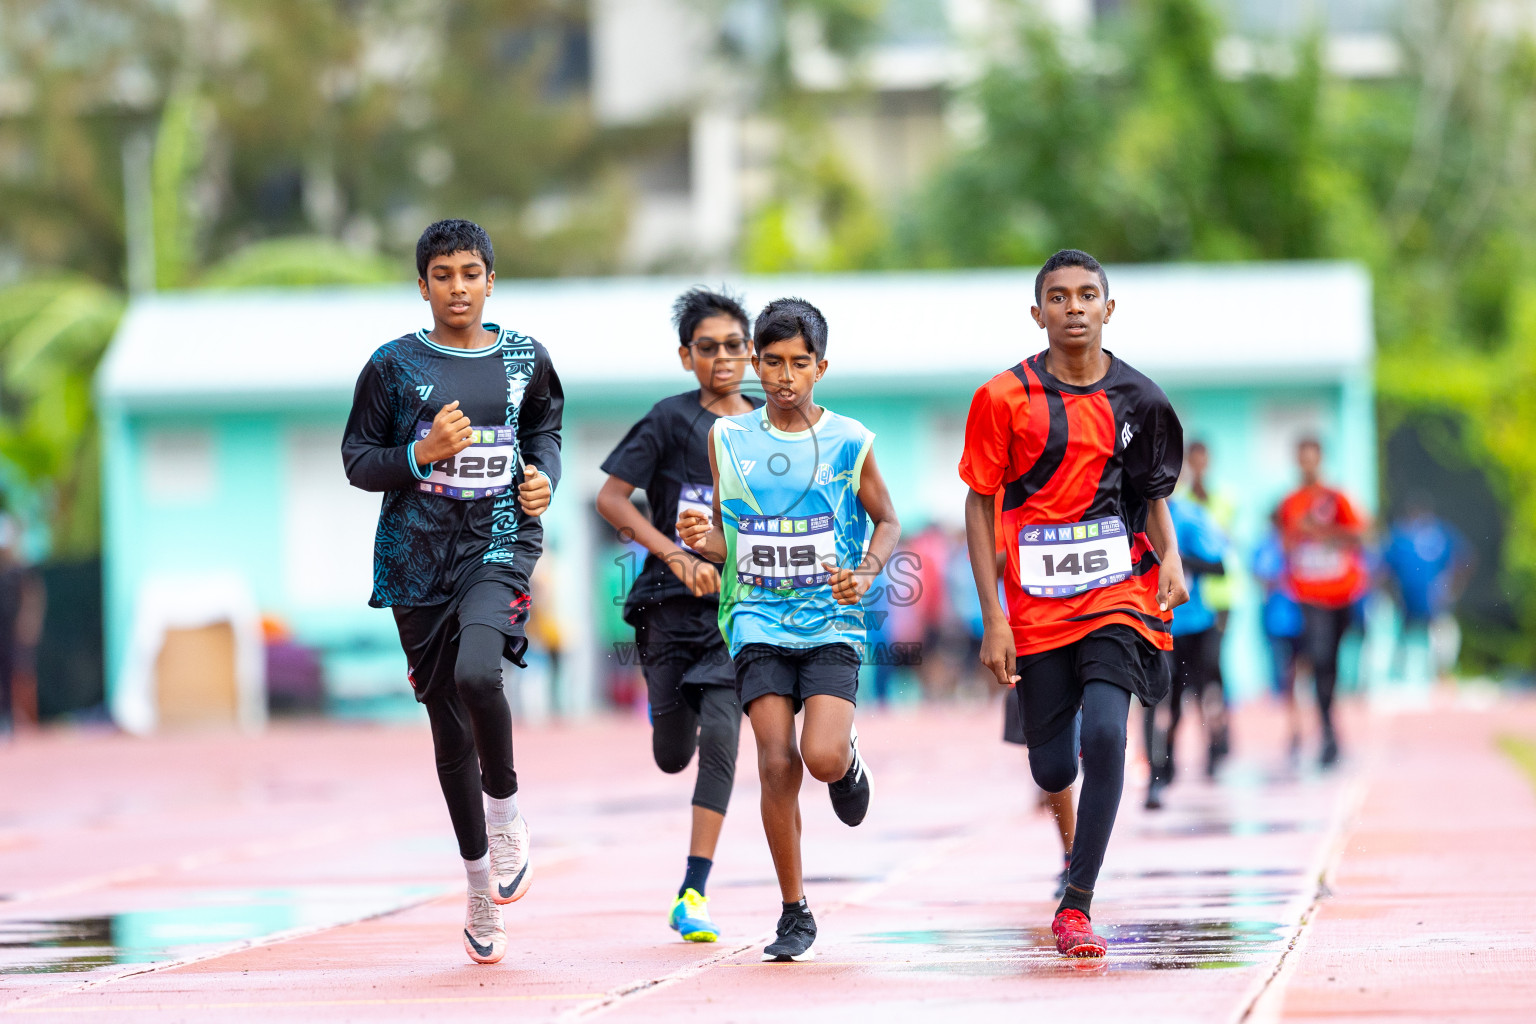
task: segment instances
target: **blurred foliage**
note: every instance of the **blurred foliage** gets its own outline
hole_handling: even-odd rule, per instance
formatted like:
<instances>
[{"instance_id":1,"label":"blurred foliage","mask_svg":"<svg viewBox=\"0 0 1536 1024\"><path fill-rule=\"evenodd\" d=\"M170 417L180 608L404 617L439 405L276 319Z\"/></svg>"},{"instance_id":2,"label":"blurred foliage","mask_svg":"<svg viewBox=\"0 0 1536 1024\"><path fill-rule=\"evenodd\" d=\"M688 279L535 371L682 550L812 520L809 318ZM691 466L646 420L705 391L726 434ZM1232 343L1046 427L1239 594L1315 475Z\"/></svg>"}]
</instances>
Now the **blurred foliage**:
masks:
<instances>
[{"instance_id":1,"label":"blurred foliage","mask_svg":"<svg viewBox=\"0 0 1536 1024\"><path fill-rule=\"evenodd\" d=\"M91 388L93 371L115 328L124 306L119 292L78 274L38 278L0 291L0 458L23 485L40 493L48 510L51 547L56 556L67 558L95 551L99 535L99 456Z\"/></svg>"},{"instance_id":2,"label":"blurred foliage","mask_svg":"<svg viewBox=\"0 0 1536 1024\"><path fill-rule=\"evenodd\" d=\"M200 286L210 288L290 287L343 284L367 284L397 281L401 275L396 261L352 248L327 237L300 236L267 240L249 244L206 271L200 278Z\"/></svg>"},{"instance_id":3,"label":"blurred foliage","mask_svg":"<svg viewBox=\"0 0 1536 1024\"><path fill-rule=\"evenodd\" d=\"M887 0L790 0L783 5L781 25L768 38L756 58L759 110L771 123L776 140L771 193L757 205L744 227L740 257L743 270L759 273L829 270L875 265L882 259L888 235L887 213L872 200L847 165L836 135L835 115L862 91L860 57L882 30ZM809 53L828 58L848 76L848 91L806 88L794 65Z\"/></svg>"},{"instance_id":4,"label":"blurred foliage","mask_svg":"<svg viewBox=\"0 0 1536 1024\"><path fill-rule=\"evenodd\" d=\"M152 134L156 283L163 287L196 284L204 268L255 240L306 234L321 234L363 249L403 257L401 278L420 227L441 215L479 219L498 241L499 271L510 274L590 273L613 269L628 220L626 198L612 180L616 157L647 142L644 132L601 134L586 100L586 4L577 0L375 0L365 3L306 0L214 0L192 6L115 0L7 0L0 13L0 248L23 255L22 273L68 266L114 285L124 280L123 144L131 135Z\"/></svg>"},{"instance_id":5,"label":"blurred foliage","mask_svg":"<svg viewBox=\"0 0 1536 1024\"><path fill-rule=\"evenodd\" d=\"M7 0L0 8L0 286L0 330L0 478L28 489L49 514L54 554L88 553L98 544L99 520L91 380L125 302L127 163L136 140L148 140L144 183L153 283L161 288L360 283L411 278L415 238L424 224L440 216L474 217L498 240L498 271L506 275L604 272L613 269L628 222L628 196L612 171L617 157L649 142L643 130L616 137L599 133L586 100L586 4L577 0L373 0L363 3L304 0L211 0L196 4L143 3L138 0Z\"/></svg>"}]
</instances>

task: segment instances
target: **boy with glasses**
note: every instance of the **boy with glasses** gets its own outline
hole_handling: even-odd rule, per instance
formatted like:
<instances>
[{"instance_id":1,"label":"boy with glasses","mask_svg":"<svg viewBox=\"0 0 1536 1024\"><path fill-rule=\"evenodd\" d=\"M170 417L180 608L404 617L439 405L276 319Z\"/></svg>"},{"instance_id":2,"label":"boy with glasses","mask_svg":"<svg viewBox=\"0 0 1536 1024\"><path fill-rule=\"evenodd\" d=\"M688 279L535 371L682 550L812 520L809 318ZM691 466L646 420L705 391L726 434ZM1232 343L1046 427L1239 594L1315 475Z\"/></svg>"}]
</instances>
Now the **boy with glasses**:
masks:
<instances>
[{"instance_id":1,"label":"boy with glasses","mask_svg":"<svg viewBox=\"0 0 1536 1024\"><path fill-rule=\"evenodd\" d=\"M717 624L720 581L715 566L678 540L675 525L682 510L712 508L713 490L708 451L709 431L719 417L749 412L762 404L739 393L748 353L748 318L737 298L696 287L677 298L673 311L682 367L695 375L699 388L659 401L628 433L601 466L609 476L597 496L596 509L622 536L640 542L649 553L624 605L624 620L635 627L637 647L649 694L655 763L666 773L680 773L698 751L698 772L692 802L692 825L686 871L669 913L669 925L687 941L714 942L719 934L707 910L706 884L733 784L741 719L731 661ZM650 516L643 515L629 498L637 488L644 491Z\"/></svg>"}]
</instances>

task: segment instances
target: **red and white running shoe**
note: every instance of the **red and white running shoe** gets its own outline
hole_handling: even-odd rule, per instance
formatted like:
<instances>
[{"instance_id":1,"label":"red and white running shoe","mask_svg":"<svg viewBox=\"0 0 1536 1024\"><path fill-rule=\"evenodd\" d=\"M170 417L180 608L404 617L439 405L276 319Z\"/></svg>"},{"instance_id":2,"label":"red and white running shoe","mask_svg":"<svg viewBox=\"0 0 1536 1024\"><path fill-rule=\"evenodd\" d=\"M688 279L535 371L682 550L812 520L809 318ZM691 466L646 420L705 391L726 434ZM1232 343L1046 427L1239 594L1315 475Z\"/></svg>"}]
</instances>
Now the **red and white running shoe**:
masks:
<instances>
[{"instance_id":1,"label":"red and white running shoe","mask_svg":"<svg viewBox=\"0 0 1536 1024\"><path fill-rule=\"evenodd\" d=\"M1107 948L1104 940L1093 933L1088 917L1078 910L1065 908L1058 911L1051 926L1051 930L1056 939L1057 949L1064 956L1078 958L1098 958L1106 956Z\"/></svg>"}]
</instances>

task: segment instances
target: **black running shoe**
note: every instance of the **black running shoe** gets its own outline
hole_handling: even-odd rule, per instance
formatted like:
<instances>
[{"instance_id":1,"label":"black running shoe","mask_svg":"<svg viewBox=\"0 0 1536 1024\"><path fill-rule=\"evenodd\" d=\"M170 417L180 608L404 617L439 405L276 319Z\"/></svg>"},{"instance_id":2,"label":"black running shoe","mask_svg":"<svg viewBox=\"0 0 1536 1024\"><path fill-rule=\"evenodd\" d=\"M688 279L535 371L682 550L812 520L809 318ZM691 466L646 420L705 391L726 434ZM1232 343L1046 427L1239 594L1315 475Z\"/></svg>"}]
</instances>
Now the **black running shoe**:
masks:
<instances>
[{"instance_id":1,"label":"black running shoe","mask_svg":"<svg viewBox=\"0 0 1536 1024\"><path fill-rule=\"evenodd\" d=\"M800 962L812 959L815 955L812 946L818 931L813 917L808 908L804 910L786 911L781 915L776 928L776 939L764 949L762 960L772 962Z\"/></svg>"},{"instance_id":2,"label":"black running shoe","mask_svg":"<svg viewBox=\"0 0 1536 1024\"><path fill-rule=\"evenodd\" d=\"M1339 746L1335 735L1331 731L1324 734L1320 755L1320 765L1325 768L1331 767L1338 761L1340 754Z\"/></svg>"},{"instance_id":3,"label":"black running shoe","mask_svg":"<svg viewBox=\"0 0 1536 1024\"><path fill-rule=\"evenodd\" d=\"M1150 810L1160 810L1163 806L1162 793L1165 785L1158 781L1153 781L1149 786L1144 804L1145 809Z\"/></svg>"},{"instance_id":4,"label":"black running shoe","mask_svg":"<svg viewBox=\"0 0 1536 1024\"><path fill-rule=\"evenodd\" d=\"M1230 750L1227 728L1222 727L1210 738L1208 746L1208 757L1206 765L1206 777L1214 778L1221 764L1227 756Z\"/></svg>"},{"instance_id":5,"label":"black running shoe","mask_svg":"<svg viewBox=\"0 0 1536 1024\"><path fill-rule=\"evenodd\" d=\"M1065 895L1068 884L1068 879L1070 867L1070 853L1064 857L1063 867L1057 878L1057 882L1053 898L1059 900Z\"/></svg>"},{"instance_id":6,"label":"black running shoe","mask_svg":"<svg viewBox=\"0 0 1536 1024\"><path fill-rule=\"evenodd\" d=\"M852 756L848 770L842 779L829 784L829 795L835 813L842 822L850 826L857 826L865 819L870 799L870 775L860 755L857 744L857 732L855 728L851 734Z\"/></svg>"}]
</instances>

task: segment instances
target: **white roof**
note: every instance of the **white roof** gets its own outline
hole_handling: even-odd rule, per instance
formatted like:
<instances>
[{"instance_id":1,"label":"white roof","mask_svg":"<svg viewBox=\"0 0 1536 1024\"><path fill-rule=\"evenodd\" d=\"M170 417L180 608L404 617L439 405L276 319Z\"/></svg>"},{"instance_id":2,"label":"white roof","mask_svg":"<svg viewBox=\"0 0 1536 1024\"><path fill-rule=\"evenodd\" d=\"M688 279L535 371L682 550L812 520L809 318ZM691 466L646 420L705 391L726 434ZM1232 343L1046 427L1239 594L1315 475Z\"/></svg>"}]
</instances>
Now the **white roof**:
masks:
<instances>
[{"instance_id":1,"label":"white roof","mask_svg":"<svg viewBox=\"0 0 1536 1024\"><path fill-rule=\"evenodd\" d=\"M240 404L347 400L366 357L381 344L432 321L415 285L163 293L134 298L100 369L97 386L105 402L135 405L178 399ZM1116 310L1105 330L1105 346L1164 384L1185 385L1337 380L1368 368L1374 352L1370 284L1366 270L1350 263L1246 263L1112 266L1107 269ZM1025 269L733 277L724 283L745 294L751 311L776 296L799 295L819 305L829 321L829 356L840 390L876 389L903 392L972 387L1044 346L1044 335L1029 318L1034 275ZM653 277L497 281L485 318L533 336L548 346L568 393L599 394L634 387L648 393L675 382L678 366L669 315L672 300L696 278Z\"/></svg>"}]
</instances>

